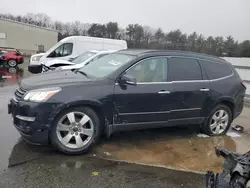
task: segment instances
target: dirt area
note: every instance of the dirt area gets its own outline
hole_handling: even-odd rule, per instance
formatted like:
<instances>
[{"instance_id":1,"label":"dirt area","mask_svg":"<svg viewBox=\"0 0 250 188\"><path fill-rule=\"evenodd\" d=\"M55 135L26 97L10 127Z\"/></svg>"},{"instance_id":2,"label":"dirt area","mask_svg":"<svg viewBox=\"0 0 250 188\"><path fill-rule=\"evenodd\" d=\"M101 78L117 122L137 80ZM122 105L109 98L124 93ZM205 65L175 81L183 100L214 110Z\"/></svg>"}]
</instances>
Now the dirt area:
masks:
<instances>
[{"instance_id":1,"label":"dirt area","mask_svg":"<svg viewBox=\"0 0 250 188\"><path fill-rule=\"evenodd\" d=\"M245 108L241 116L236 119L232 124L238 124L244 126L245 130L244 133L240 133L230 130L228 136L210 137L202 137L205 135L199 135L198 130L195 130L195 127L187 128L183 127L179 128L171 128L152 130L132 132L133 133L120 133L115 135L110 139L103 142L103 144L96 148L93 155L104 158L115 160L127 161L127 162L153 165L157 165L193 171L205 172L209 170L217 171L221 171L222 158L218 158L215 154L214 146L216 146L225 148L234 151L240 152L240 153L248 151L250 148L249 137L250 139L250 108Z\"/></svg>"}]
</instances>

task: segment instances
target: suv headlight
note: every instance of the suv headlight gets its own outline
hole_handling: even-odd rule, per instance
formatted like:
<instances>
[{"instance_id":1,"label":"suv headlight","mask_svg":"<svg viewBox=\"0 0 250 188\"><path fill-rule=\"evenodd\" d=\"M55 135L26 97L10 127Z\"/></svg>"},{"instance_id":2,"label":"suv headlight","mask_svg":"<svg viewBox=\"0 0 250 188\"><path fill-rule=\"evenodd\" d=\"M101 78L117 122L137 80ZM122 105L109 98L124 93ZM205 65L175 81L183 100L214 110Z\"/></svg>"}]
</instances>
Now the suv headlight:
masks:
<instances>
[{"instance_id":1,"label":"suv headlight","mask_svg":"<svg viewBox=\"0 0 250 188\"><path fill-rule=\"evenodd\" d=\"M54 88L45 88L41 89L31 90L26 93L24 97L24 100L28 101L37 102L44 102L54 95L55 94L62 90L61 89L60 87L56 87Z\"/></svg>"}]
</instances>

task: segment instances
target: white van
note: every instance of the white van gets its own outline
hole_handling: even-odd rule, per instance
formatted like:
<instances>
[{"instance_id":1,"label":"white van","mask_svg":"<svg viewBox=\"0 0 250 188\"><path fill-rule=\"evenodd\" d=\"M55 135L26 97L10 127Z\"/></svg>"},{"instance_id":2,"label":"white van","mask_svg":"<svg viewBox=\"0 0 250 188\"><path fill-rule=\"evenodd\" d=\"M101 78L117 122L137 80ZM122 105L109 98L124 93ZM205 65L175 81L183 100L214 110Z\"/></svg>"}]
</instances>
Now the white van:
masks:
<instances>
[{"instance_id":1,"label":"white van","mask_svg":"<svg viewBox=\"0 0 250 188\"><path fill-rule=\"evenodd\" d=\"M48 52L33 55L30 59L30 65L35 64L40 64L42 60L43 61L48 60L46 59L59 58L65 60L70 60L88 50L118 50L127 49L127 42L124 40L111 39L103 38L92 37L82 36L70 36L72 37L67 37L63 39L56 44L47 51Z\"/></svg>"}]
</instances>

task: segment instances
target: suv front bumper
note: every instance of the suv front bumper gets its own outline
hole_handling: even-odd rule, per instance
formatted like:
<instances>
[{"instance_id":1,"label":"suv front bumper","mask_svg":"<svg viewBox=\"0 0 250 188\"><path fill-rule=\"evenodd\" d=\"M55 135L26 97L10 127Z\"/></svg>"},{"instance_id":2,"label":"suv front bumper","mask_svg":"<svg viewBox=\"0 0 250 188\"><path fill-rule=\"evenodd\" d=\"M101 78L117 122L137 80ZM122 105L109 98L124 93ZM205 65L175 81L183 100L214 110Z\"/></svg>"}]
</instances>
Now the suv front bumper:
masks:
<instances>
[{"instance_id":1,"label":"suv front bumper","mask_svg":"<svg viewBox=\"0 0 250 188\"><path fill-rule=\"evenodd\" d=\"M56 105L55 104L47 103L39 103L23 101L16 102L16 101L12 99L9 101L8 108L8 113L12 115L13 124L18 131L27 142L38 145L47 145L49 142L49 130L52 123L52 119L51 117L53 109Z\"/></svg>"}]
</instances>

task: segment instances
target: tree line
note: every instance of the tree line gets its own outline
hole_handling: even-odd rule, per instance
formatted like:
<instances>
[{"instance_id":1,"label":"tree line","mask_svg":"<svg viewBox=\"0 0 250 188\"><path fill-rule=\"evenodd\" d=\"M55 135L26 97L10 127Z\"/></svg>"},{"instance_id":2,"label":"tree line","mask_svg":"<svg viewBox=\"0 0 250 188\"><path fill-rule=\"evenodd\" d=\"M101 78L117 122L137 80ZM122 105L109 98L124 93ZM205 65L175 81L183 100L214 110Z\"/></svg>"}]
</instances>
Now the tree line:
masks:
<instances>
[{"instance_id":1,"label":"tree line","mask_svg":"<svg viewBox=\"0 0 250 188\"><path fill-rule=\"evenodd\" d=\"M106 24L94 23L82 23L78 21L64 23L60 21L53 21L48 15L41 13L37 14L29 13L23 16L19 15L15 16L11 14L0 14L0 18L3 18L47 28L55 29L59 31L58 40L62 39L69 36L89 36L116 39L122 39L127 41L129 48L159 49L178 50L191 51L204 53L218 56L239 57L250 57L250 40L246 40L240 43L231 36L225 38L221 36L210 36L206 37L201 34L194 32L190 34L183 33L180 29L173 30L169 32L164 32L161 28L155 29L148 26L143 26L139 24L130 24L125 28L120 28L117 22L110 22Z\"/></svg>"}]
</instances>

